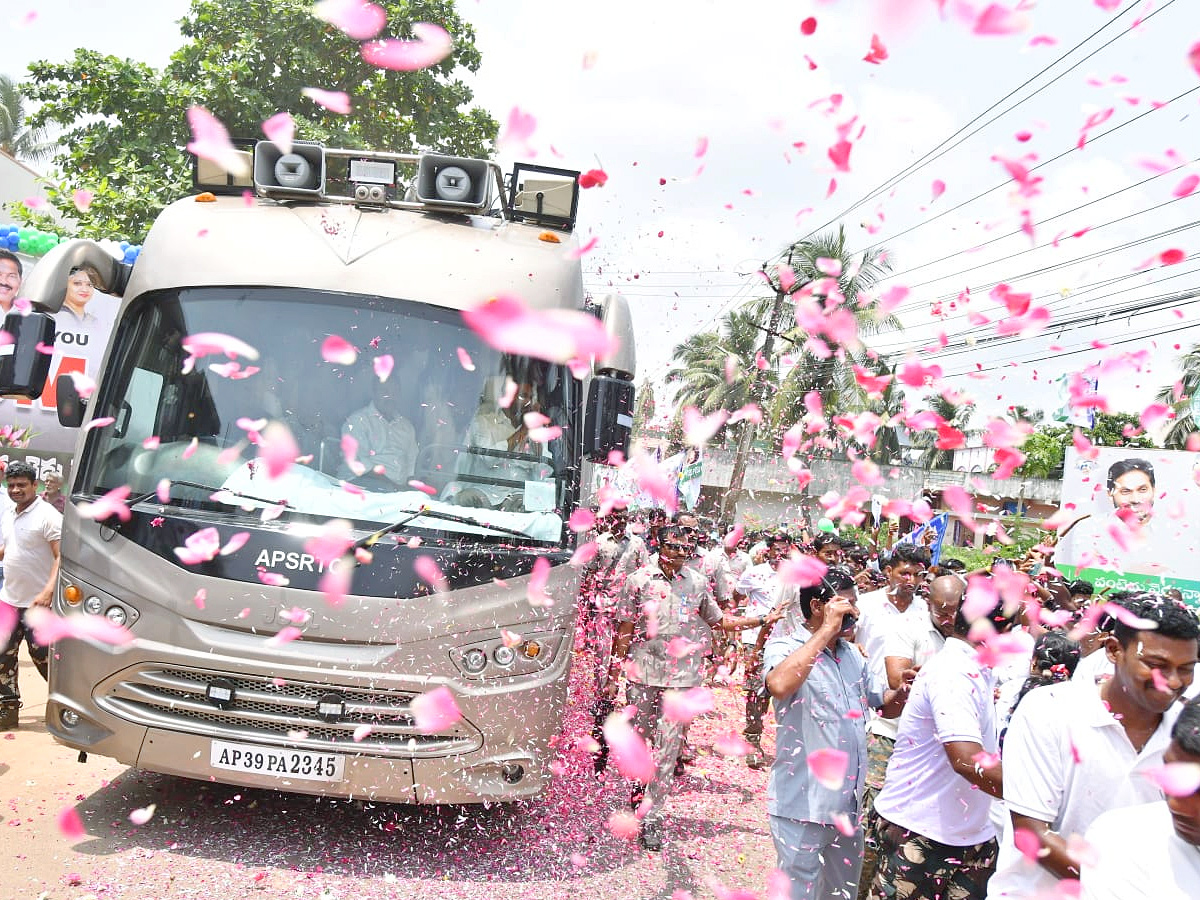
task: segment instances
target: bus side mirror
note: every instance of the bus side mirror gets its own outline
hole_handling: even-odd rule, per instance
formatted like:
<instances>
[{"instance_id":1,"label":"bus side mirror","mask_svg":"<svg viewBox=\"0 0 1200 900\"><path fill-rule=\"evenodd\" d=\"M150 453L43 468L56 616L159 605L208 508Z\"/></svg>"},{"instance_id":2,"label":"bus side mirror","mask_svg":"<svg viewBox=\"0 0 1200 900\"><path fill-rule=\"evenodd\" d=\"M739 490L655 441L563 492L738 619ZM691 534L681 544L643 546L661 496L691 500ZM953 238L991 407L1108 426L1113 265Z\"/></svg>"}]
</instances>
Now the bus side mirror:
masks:
<instances>
[{"instance_id":1,"label":"bus side mirror","mask_svg":"<svg viewBox=\"0 0 1200 900\"><path fill-rule=\"evenodd\" d=\"M607 375L597 375L590 381L585 416L585 428L583 438L583 454L590 462L607 464L611 453L616 450L627 456L632 432L635 388L631 381Z\"/></svg>"},{"instance_id":2,"label":"bus side mirror","mask_svg":"<svg viewBox=\"0 0 1200 900\"><path fill-rule=\"evenodd\" d=\"M50 352L54 345L56 326L53 318L47 314L34 312L24 315L17 312L10 312L5 316L3 333L0 337L4 342L0 347L0 395L36 399L41 396L50 370L51 360Z\"/></svg>"},{"instance_id":3,"label":"bus side mirror","mask_svg":"<svg viewBox=\"0 0 1200 900\"><path fill-rule=\"evenodd\" d=\"M78 428L82 424L86 409L86 402L81 396L73 378L69 374L59 375L55 383L57 399L57 415L60 426L71 428Z\"/></svg>"}]
</instances>

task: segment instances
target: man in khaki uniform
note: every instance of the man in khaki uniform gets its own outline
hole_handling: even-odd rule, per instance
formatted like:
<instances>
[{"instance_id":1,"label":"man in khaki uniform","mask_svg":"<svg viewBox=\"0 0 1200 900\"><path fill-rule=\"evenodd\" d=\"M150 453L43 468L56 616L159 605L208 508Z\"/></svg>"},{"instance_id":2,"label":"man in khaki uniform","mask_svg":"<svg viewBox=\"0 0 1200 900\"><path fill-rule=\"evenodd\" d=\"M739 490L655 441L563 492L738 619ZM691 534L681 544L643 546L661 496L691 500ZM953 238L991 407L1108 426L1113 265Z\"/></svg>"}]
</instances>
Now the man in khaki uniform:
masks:
<instances>
[{"instance_id":1,"label":"man in khaki uniform","mask_svg":"<svg viewBox=\"0 0 1200 900\"><path fill-rule=\"evenodd\" d=\"M662 811L674 778L675 765L683 742L684 724L663 716L663 695L669 690L685 690L704 684L704 651L710 646L713 626L729 630L758 627L778 621L782 612L746 617L723 614L712 594L706 577L683 564L695 555L695 546L685 529L672 525L661 528L658 560L637 570L628 578L613 617L618 621L605 697L616 699L623 666L627 676L626 698L636 709L632 723L651 747L656 766L656 775L644 791L638 787L630 800L643 816L639 840L646 850L662 849Z\"/></svg>"}]
</instances>

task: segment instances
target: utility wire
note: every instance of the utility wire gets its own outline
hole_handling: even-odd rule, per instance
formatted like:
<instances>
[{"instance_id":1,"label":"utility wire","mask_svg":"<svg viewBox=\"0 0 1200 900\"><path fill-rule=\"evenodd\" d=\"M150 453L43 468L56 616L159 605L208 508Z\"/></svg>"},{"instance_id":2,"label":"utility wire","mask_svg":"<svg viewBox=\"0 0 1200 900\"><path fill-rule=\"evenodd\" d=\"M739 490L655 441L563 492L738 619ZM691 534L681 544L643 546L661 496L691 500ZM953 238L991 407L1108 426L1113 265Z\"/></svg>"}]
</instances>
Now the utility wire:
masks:
<instances>
[{"instance_id":1,"label":"utility wire","mask_svg":"<svg viewBox=\"0 0 1200 900\"><path fill-rule=\"evenodd\" d=\"M921 157L901 170L828 221L810 231L803 239L807 240L814 234L844 218L849 213L885 192L958 145L959 141L951 146L945 146L1002 104L1056 66L1089 42L1139 4L1140 0L1135 0L1070 49L981 112ZM1031 98L1117 39L1132 30L1132 24L1097 50L1083 58L1054 79L980 127L984 127ZM1154 12L1159 12L1175 1L1170 0L1167 4ZM976 132L972 132L961 140L965 140Z\"/></svg>"}]
</instances>

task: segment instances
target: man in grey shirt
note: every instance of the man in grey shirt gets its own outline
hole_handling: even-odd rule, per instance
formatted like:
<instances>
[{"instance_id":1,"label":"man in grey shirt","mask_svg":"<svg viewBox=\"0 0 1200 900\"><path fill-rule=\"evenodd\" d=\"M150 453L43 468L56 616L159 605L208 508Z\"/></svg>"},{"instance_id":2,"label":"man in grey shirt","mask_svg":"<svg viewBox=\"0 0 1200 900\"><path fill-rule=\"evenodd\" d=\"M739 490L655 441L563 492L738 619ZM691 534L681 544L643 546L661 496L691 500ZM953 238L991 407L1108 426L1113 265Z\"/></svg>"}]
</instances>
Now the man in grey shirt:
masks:
<instances>
[{"instance_id":1,"label":"man in grey shirt","mask_svg":"<svg viewBox=\"0 0 1200 900\"><path fill-rule=\"evenodd\" d=\"M661 529L657 562L638 569L628 578L614 614L617 624L605 697L615 701L623 668L627 676L626 699L636 709L632 723L651 747L657 772L644 791L635 788L630 801L642 816L640 842L645 849L657 851L662 848L662 811L674 778L675 765L683 742L685 724L664 716L663 699L668 690L684 691L704 684L704 652L711 643L712 628L738 629L775 623L782 613L745 617L723 614L714 599L707 578L684 564L697 550L685 528L671 524Z\"/></svg>"},{"instance_id":2,"label":"man in grey shirt","mask_svg":"<svg viewBox=\"0 0 1200 900\"><path fill-rule=\"evenodd\" d=\"M797 590L799 611L794 610L766 643L764 655L767 688L774 699L777 725L776 755L768 783L768 813L779 866L791 882L791 900L849 900L857 895L863 850L863 835L859 820L867 766L865 718L873 707L898 716L908 692L908 680L897 690L890 690L853 643L857 616L856 591L850 575L832 569L819 584ZM836 788L824 767L836 768L844 760L845 776Z\"/></svg>"}]
</instances>

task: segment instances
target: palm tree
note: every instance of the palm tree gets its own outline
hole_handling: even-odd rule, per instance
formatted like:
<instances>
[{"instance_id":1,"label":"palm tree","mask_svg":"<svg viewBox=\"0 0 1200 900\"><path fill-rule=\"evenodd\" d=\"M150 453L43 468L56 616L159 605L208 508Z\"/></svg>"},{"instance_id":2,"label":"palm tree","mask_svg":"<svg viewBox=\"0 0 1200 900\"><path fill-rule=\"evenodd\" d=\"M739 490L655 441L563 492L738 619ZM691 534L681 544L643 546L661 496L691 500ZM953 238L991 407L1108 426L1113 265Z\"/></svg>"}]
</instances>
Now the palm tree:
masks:
<instances>
[{"instance_id":1,"label":"palm tree","mask_svg":"<svg viewBox=\"0 0 1200 900\"><path fill-rule=\"evenodd\" d=\"M956 405L941 394L935 394L925 399L927 408L945 420L950 426L959 430L969 439L976 434L976 430L970 428L970 422L976 410L974 404L968 403ZM912 433L912 444L922 449L917 465L929 469L950 469L953 465L954 450L944 450L936 448L937 436L936 430L920 430Z\"/></svg>"},{"instance_id":2,"label":"palm tree","mask_svg":"<svg viewBox=\"0 0 1200 900\"><path fill-rule=\"evenodd\" d=\"M7 75L0 75L0 149L12 157L35 163L48 160L56 146L48 140L44 129L29 127L25 107L25 99L19 86Z\"/></svg>"},{"instance_id":3,"label":"palm tree","mask_svg":"<svg viewBox=\"0 0 1200 900\"><path fill-rule=\"evenodd\" d=\"M852 350L838 347L829 359L821 359L802 349L807 336L795 325L783 333L784 344L783 355L793 355L793 363L784 374L769 410L770 421L777 432L804 414L803 398L814 389L820 394L827 412L851 412L864 410L865 398L855 381L852 366L858 364L874 371L890 371L890 367L873 358L865 346ZM859 335L866 337L902 327L894 314L879 315L875 302L859 305L859 294L868 291L887 274L892 266L884 250L865 251L855 256L847 250L844 228L794 244L787 253L799 285L828 277L817 267L817 259L833 259L841 262L842 274L837 280L845 305L855 316ZM788 317L794 320L794 303ZM766 301L756 301L760 308Z\"/></svg>"},{"instance_id":4,"label":"palm tree","mask_svg":"<svg viewBox=\"0 0 1200 900\"><path fill-rule=\"evenodd\" d=\"M1199 429L1192 406L1192 398L1196 397L1200 391L1200 343L1196 345L1180 359L1181 376L1177 383L1182 386L1177 396L1174 384L1165 386L1156 393L1156 400L1173 409L1175 416L1163 440L1163 446L1167 449L1184 449L1190 435Z\"/></svg>"},{"instance_id":5,"label":"palm tree","mask_svg":"<svg viewBox=\"0 0 1200 900\"><path fill-rule=\"evenodd\" d=\"M679 406L694 406L706 416L722 409L731 413L751 402L757 369L756 362L762 343L763 333L751 309L732 310L725 315L717 331L704 332L692 335L673 349L675 363L666 375L666 383L678 385L676 400ZM769 367L764 373L769 387L775 380L773 370Z\"/></svg>"}]
</instances>

